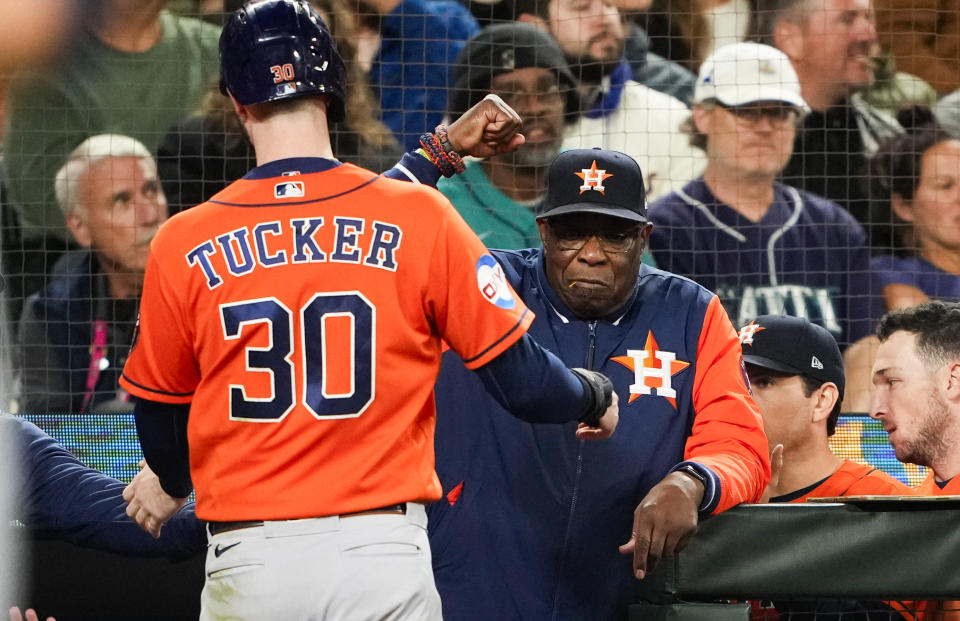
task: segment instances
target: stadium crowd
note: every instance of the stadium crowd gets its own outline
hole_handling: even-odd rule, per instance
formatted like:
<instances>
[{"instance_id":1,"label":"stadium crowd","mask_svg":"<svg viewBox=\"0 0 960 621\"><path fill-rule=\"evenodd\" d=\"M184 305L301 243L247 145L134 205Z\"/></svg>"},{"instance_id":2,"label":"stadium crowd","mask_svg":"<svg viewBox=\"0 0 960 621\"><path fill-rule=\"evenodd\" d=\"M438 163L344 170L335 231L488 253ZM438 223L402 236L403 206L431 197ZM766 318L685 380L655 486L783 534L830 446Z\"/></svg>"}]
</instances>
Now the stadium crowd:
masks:
<instances>
[{"instance_id":1,"label":"stadium crowd","mask_svg":"<svg viewBox=\"0 0 960 621\"><path fill-rule=\"evenodd\" d=\"M960 341L948 325L960 312L960 4L945 0L310 0L331 32L343 61L346 92L321 94L335 160L438 190L495 257L505 286L536 313L529 335L565 365L601 371L618 393L621 423L612 439L586 445L561 427L500 416L504 401L490 396L455 352L445 353L437 385L437 472L444 497L426 512L445 619L489 619L482 606L510 601L517 619L622 617L633 583L687 543L699 519L743 502L798 502L817 495L919 493L829 452L839 412L869 413L884 424L898 460L931 468L921 494L949 494L955 466ZM66 0L44 54L16 55L34 42L16 41L0 66L0 268L6 285L0 310L1 410L17 415L133 413L139 401L119 382L134 341L151 244L167 220L202 204L263 163L238 94L223 86L221 27L244 3L238 0ZM595 561L577 546L599 522L610 554L592 569L593 583L571 570ZM233 232L219 241L225 254L264 264L269 252ZM934 392L928 412L896 395L894 384L913 381ZM161 460L136 479L158 499L172 490ZM179 554L198 545L192 506L175 522L193 539L170 544ZM93 486L114 514L125 498L113 479ZM292 66L275 65L276 98L291 96ZM921 602L918 619L951 618L950 603ZM499 519L478 523L477 504L512 502ZM929 375L900 378L895 355L911 356ZM629 178L630 200L612 209L592 204L598 193L611 202ZM534 518L553 502L552 514L507 535L496 526ZM642 425L624 417L636 398L654 414ZM628 454L644 441L656 457L626 466ZM82 532L57 533L56 519L45 518L42 528L83 543ZM29 427L30 444L53 450L42 431ZM488 149L483 130L512 126ZM123 530L135 554L150 546ZM463 400L482 422L457 417ZM474 553L457 550L453 540L473 540ZM182 500L191 490L179 485L166 499ZM462 586L480 574L484 588ZM575 181L570 198L557 188Z\"/></svg>"}]
</instances>

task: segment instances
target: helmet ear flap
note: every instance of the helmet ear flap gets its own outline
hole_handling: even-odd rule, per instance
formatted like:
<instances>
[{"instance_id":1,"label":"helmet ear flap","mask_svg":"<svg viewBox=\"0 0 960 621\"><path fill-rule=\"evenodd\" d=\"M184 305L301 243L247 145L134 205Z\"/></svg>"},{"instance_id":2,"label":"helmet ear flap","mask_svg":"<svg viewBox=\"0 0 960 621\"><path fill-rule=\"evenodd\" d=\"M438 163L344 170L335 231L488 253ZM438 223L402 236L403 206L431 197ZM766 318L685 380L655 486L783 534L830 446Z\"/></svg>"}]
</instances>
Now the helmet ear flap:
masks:
<instances>
[{"instance_id":1,"label":"helmet ear flap","mask_svg":"<svg viewBox=\"0 0 960 621\"><path fill-rule=\"evenodd\" d=\"M251 0L229 17L220 36L221 92L231 94L238 103L246 105L276 101L303 96L324 94L328 101L328 118L335 123L345 117L346 81L346 68L327 25L317 11L306 0Z\"/></svg>"}]
</instances>

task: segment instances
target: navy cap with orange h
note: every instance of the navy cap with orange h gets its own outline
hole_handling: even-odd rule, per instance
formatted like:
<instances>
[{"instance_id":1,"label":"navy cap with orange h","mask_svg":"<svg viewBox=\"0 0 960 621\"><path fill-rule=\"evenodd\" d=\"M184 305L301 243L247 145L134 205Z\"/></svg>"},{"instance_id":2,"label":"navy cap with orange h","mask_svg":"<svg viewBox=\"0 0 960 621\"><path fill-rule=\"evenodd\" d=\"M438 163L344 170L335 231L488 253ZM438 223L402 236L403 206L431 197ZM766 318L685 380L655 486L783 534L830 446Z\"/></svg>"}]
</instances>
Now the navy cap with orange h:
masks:
<instances>
[{"instance_id":1,"label":"navy cap with orange h","mask_svg":"<svg viewBox=\"0 0 960 621\"><path fill-rule=\"evenodd\" d=\"M640 167L632 157L617 151L594 148L569 150L559 154L550 167L547 182L547 194L537 214L537 218L547 218L572 213L594 213L647 223L645 184Z\"/></svg>"},{"instance_id":2,"label":"navy cap with orange h","mask_svg":"<svg viewBox=\"0 0 960 621\"><path fill-rule=\"evenodd\" d=\"M753 365L789 374L806 375L822 382L833 382L840 392L838 401L842 401L845 384L843 361L837 342L828 330L804 318L778 315L762 315L741 328L739 334L744 362Z\"/></svg>"}]
</instances>

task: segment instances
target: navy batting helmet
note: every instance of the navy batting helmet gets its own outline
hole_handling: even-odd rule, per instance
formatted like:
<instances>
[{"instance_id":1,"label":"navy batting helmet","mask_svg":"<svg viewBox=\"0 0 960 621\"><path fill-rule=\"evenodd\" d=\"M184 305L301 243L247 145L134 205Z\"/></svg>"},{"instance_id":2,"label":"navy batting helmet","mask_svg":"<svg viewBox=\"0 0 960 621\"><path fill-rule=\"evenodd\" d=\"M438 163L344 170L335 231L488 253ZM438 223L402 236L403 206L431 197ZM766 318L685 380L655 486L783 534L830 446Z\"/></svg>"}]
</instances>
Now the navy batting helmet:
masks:
<instances>
[{"instance_id":1,"label":"navy batting helmet","mask_svg":"<svg viewBox=\"0 0 960 621\"><path fill-rule=\"evenodd\" d=\"M306 0L252 0L233 13L225 24L220 38L221 92L229 92L239 104L247 105L281 100L301 96L322 94L328 96L328 119L334 122L343 120L345 112L346 86L346 70L329 29L317 11Z\"/></svg>"}]
</instances>

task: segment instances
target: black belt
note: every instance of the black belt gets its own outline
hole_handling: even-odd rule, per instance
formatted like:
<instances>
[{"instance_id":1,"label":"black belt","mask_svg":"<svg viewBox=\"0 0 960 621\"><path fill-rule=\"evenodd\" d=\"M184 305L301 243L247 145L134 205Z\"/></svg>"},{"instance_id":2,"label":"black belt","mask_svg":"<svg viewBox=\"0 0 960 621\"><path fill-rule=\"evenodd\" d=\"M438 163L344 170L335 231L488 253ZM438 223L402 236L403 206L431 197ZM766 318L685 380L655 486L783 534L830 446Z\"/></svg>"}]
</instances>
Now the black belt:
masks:
<instances>
[{"instance_id":1,"label":"black belt","mask_svg":"<svg viewBox=\"0 0 960 621\"><path fill-rule=\"evenodd\" d=\"M208 530L211 535L215 535L226 532L247 528L263 526L264 520L247 520L243 521L208 522ZM340 518L380 514L406 514L407 503L400 503L383 507L355 512L340 514Z\"/></svg>"}]
</instances>

